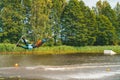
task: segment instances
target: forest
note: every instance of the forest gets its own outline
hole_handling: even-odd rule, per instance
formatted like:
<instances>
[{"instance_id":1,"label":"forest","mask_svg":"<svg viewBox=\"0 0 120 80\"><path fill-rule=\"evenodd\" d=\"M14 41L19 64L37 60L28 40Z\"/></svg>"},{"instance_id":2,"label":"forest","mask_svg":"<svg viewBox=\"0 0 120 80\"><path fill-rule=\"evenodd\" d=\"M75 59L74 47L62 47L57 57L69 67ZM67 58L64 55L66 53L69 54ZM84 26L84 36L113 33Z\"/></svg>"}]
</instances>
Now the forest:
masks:
<instances>
[{"instance_id":1,"label":"forest","mask_svg":"<svg viewBox=\"0 0 120 80\"><path fill-rule=\"evenodd\" d=\"M86 5L85 6L84 0L68 0L70 1L62 0L0 0L0 43L5 43L16 44L22 35L25 35L27 39L31 41L35 41L39 39L45 38L49 36L53 37L44 45L49 46L63 45L74 46L93 46L120 45L120 5L119 1L113 9L107 0L103 1L99 0L94 7L91 8Z\"/></svg>"}]
</instances>

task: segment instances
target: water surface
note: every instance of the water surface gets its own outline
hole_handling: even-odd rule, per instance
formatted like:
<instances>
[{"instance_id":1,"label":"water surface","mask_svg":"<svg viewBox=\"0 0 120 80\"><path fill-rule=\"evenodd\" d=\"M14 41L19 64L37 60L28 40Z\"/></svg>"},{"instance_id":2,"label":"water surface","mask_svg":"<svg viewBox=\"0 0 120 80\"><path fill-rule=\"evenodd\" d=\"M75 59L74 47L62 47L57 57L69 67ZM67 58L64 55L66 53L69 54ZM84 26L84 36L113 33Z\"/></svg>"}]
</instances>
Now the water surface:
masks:
<instances>
[{"instance_id":1,"label":"water surface","mask_svg":"<svg viewBox=\"0 0 120 80\"><path fill-rule=\"evenodd\" d=\"M13 79L32 80L107 80L105 79L112 80L120 80L120 55L108 56L100 54L71 54L67 55L15 55L17 56L9 55L0 55L0 77L8 80ZM19 67L15 67L15 64L17 63Z\"/></svg>"}]
</instances>

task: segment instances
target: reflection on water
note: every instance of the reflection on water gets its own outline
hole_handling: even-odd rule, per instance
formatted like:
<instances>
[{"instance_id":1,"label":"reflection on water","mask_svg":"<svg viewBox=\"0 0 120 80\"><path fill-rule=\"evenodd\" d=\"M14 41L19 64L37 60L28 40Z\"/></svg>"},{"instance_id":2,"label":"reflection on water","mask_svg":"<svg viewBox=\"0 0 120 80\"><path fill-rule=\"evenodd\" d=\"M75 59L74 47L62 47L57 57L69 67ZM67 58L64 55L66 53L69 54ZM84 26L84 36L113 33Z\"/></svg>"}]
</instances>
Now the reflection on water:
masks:
<instances>
[{"instance_id":1,"label":"reflection on water","mask_svg":"<svg viewBox=\"0 0 120 80\"><path fill-rule=\"evenodd\" d=\"M25 80L102 80L100 79L104 80L108 79L109 80L119 80L120 78L120 55L108 56L100 54L73 54L69 55L15 55L17 56L9 55L0 55L0 77L3 78L10 80L20 79ZM20 67L15 67L13 66L17 63L19 66Z\"/></svg>"},{"instance_id":2,"label":"reflection on water","mask_svg":"<svg viewBox=\"0 0 120 80\"><path fill-rule=\"evenodd\" d=\"M73 54L75 55L71 54L73 55L15 55L17 56L9 55L0 55L0 67L11 67L15 64L17 63L21 66L30 66L45 65L70 65L77 64L81 65L79 64L92 63L112 63L116 62L114 63L120 62L120 55L108 56L103 55L99 54L100 55L96 54Z\"/></svg>"}]
</instances>

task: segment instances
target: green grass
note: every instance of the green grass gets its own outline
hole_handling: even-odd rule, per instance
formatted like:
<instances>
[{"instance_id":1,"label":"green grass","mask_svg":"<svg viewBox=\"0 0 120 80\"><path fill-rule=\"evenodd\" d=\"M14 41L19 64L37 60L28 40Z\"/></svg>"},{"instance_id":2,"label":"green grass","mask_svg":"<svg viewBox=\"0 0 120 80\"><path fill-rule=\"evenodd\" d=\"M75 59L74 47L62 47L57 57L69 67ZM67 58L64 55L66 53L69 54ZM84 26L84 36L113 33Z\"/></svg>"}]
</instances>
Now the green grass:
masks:
<instances>
[{"instance_id":1,"label":"green grass","mask_svg":"<svg viewBox=\"0 0 120 80\"><path fill-rule=\"evenodd\" d=\"M9 52L16 51L14 52L18 51L22 51L24 49L17 48L15 45L15 44L6 43L2 44L4 43L0 44L0 52Z\"/></svg>"},{"instance_id":2,"label":"green grass","mask_svg":"<svg viewBox=\"0 0 120 80\"><path fill-rule=\"evenodd\" d=\"M92 46L78 47L66 46L62 45L64 46L60 46L46 47L41 47L30 50L26 50L22 48L14 46L16 45L14 44L9 44L5 43L7 44L0 44L0 53L7 54L68 54L72 53L70 54L77 53L99 53L97 54L102 53L103 53L104 50L112 50L119 54L120 52L120 46Z\"/></svg>"}]
</instances>

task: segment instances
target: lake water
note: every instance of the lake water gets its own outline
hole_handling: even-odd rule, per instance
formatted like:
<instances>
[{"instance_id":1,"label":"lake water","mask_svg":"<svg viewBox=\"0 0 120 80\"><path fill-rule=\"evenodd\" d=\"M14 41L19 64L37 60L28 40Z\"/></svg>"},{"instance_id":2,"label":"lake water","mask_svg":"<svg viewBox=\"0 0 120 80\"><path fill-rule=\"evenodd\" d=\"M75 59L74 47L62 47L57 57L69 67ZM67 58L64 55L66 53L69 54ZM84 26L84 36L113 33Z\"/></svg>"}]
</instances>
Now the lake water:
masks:
<instances>
[{"instance_id":1,"label":"lake water","mask_svg":"<svg viewBox=\"0 0 120 80\"><path fill-rule=\"evenodd\" d=\"M2 79L3 80L120 80L120 55L108 56L100 54L74 54L70 55L15 55L17 56L9 55L0 55L0 80ZM18 67L15 67L15 64L18 64Z\"/></svg>"}]
</instances>

